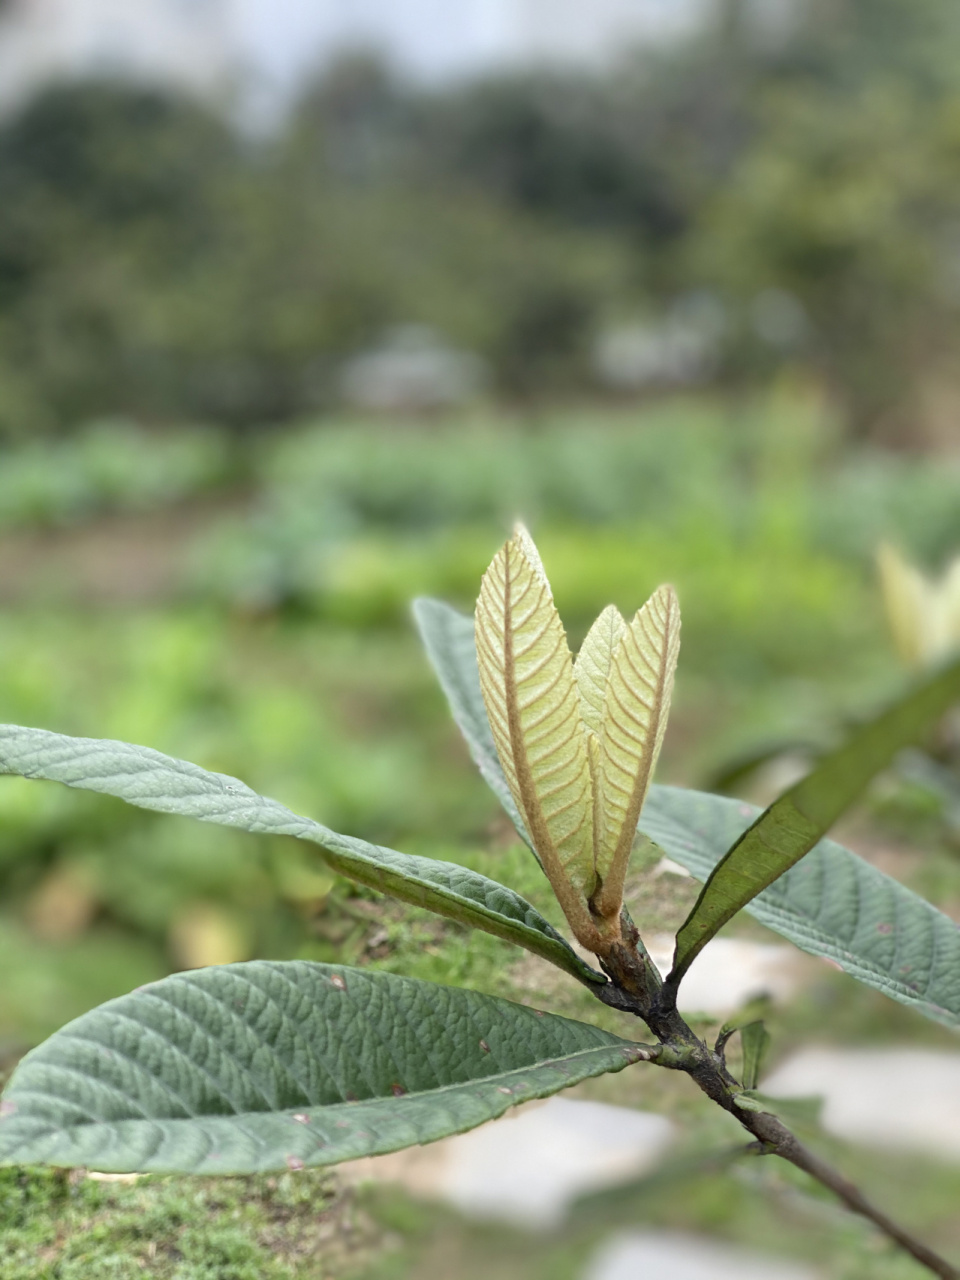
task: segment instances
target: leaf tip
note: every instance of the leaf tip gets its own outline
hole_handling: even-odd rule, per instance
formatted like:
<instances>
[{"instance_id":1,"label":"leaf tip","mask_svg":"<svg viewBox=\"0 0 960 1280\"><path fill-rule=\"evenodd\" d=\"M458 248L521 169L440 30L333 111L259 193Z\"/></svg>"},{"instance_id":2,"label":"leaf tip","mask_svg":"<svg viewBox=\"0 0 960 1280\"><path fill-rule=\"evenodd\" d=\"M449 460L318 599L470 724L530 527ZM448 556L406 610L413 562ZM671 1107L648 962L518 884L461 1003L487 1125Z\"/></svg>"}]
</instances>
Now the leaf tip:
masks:
<instances>
[{"instance_id":1,"label":"leaf tip","mask_svg":"<svg viewBox=\"0 0 960 1280\"><path fill-rule=\"evenodd\" d=\"M517 521L514 526L511 542L516 551L526 560L543 586L545 586L552 600L552 591L537 547L528 529L521 521Z\"/></svg>"}]
</instances>

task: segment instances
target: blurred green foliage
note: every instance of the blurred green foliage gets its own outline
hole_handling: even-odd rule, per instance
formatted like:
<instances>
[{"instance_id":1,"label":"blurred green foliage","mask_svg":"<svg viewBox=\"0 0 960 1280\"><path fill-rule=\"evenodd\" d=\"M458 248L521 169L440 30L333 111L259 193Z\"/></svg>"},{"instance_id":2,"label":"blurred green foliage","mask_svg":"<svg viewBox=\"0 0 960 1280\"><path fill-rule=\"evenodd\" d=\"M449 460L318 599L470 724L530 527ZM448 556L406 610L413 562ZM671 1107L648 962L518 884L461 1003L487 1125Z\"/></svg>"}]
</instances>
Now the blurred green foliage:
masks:
<instances>
[{"instance_id":1,"label":"blurred green foliage","mask_svg":"<svg viewBox=\"0 0 960 1280\"><path fill-rule=\"evenodd\" d=\"M953 434L958 387L953 358L960 306L960 76L954 56L960 19L947 0L819 0L764 10L747 0L726 0L713 23L679 46L631 55L601 74L567 71L510 73L463 85L416 88L362 58L344 62L307 90L272 135L244 136L203 106L111 82L49 89L0 128L0 434L68 429L86 418L122 414L157 422L193 418L253 427L336 404L343 361L403 325L425 325L487 359L497 393L539 399L593 386L592 351L598 332L623 321L690 326L709 320L715 372L728 383L749 383L790 362L812 370L840 404L844 420L887 439Z\"/></svg>"},{"instance_id":2,"label":"blurred green foliage","mask_svg":"<svg viewBox=\"0 0 960 1280\"><path fill-rule=\"evenodd\" d=\"M160 510L221 488L237 474L225 439L214 430L201 427L181 427L150 436L128 420L107 420L91 424L66 440L25 442L21 447L0 453L0 530L68 526L100 514Z\"/></svg>"},{"instance_id":3,"label":"blurred green foliage","mask_svg":"<svg viewBox=\"0 0 960 1280\"><path fill-rule=\"evenodd\" d=\"M817 651L816 635L838 596L848 595L851 621L879 537L895 537L923 560L935 562L960 543L959 469L944 459L903 458L880 450L839 450L832 416L811 390L787 381L770 396L738 401L672 400L639 412L545 411L524 419L477 415L438 421L421 428L347 419L323 421L259 446L254 467L263 485L250 514L223 524L197 552L194 589L253 612L290 606L354 626L399 622L414 594L443 595L471 607L492 544L520 513L548 549L559 594L574 626L589 622L601 602L629 603L668 577L684 592L688 662L699 631L715 671L749 650L748 666L758 662L757 638L770 620L769 662L776 666Z\"/></svg>"},{"instance_id":4,"label":"blurred green foliage","mask_svg":"<svg viewBox=\"0 0 960 1280\"><path fill-rule=\"evenodd\" d=\"M881 532L932 565L960 542L956 471L946 462L841 445L833 413L807 383L785 379L770 396L665 402L642 411L587 409L507 415L470 414L420 424L321 419L263 439L98 424L68 439L7 447L0 456L1 719L73 733L135 740L232 775L341 831L466 865L508 882L559 925L556 903L528 851L516 844L467 757L406 618L410 595L433 591L471 608L480 572L517 513L532 521L574 642L610 599L631 611L661 579L677 581L684 608L683 655L661 777L697 785L721 763L770 740L820 741L903 679L884 625L870 557ZM589 995L502 944L339 881L304 845L153 815L89 793L8 777L0 781L0 1058L6 1062L88 1007L180 967L256 956L331 959L514 995L578 1016L596 1016ZM619 1223L670 1223L830 1266L852 1280L908 1274L860 1225L834 1215L808 1230L817 1202L762 1163L687 1181L680 1197L655 1184L624 1195L608 1221L578 1220L548 1248L541 1240L472 1225L398 1194L333 1199L322 1180L261 1179L184 1185L157 1178L127 1188L17 1171L0 1184L3 1264L10 1276L168 1274L178 1280L335 1275L368 1261L371 1276L472 1274L478 1256L505 1276L580 1269L600 1238ZM125 598L123 580L108 605L92 610L73 581L51 596L45 571L10 584L6 561L25 546L53 562L98 533L88 554L109 564L150 512L150 554L184 555L178 527L200 507L206 515L163 596ZM770 1013L777 1053L824 1035L844 1043L917 1038L946 1048L948 1034L826 968L793 1006ZM960 899L958 848L928 787L889 778L871 807L883 841L906 842L896 873L948 909ZM887 1162L881 1176L872 1153L844 1154L843 1163L948 1250L955 1239L956 1174L926 1160ZM623 1075L610 1093L597 1081L585 1096L670 1113L684 1135L704 1118L675 1080ZM645 933L678 925L693 887L677 877L635 877L630 910Z\"/></svg>"},{"instance_id":5,"label":"blurred green foliage","mask_svg":"<svg viewBox=\"0 0 960 1280\"><path fill-rule=\"evenodd\" d=\"M714 27L683 47L627 60L608 74L517 74L452 88L414 89L362 59L343 64L310 89L275 136L244 137L202 106L115 84L57 87L0 128L0 518L0 580L0 718L81 734L130 738L237 776L335 828L502 875L545 911L552 910L533 862L505 844L494 805L468 763L406 622L410 596L437 593L470 608L489 555L517 514L533 523L574 641L606 602L630 610L662 579L677 582L684 606L684 655L663 777L696 785L722 763L767 741L820 740L902 678L885 632L870 562L879 537L892 537L932 569L960 545L959 474L949 459L889 452L877 444L955 440L960 253L960 11L948 0L807 0L784 25L758 25L756 4L727 0ZM349 887L293 843L182 823L53 786L0 779L0 1057L11 1058L79 1012L177 967L256 955L347 960L500 991L540 981L512 969L512 951ZM180 1278L338 1271L338 1250L312 1233L314 1185L101 1188L17 1174L0 1185L6 1268L17 1277L140 1273L141 1262ZM407 323L425 324L488 360L494 393L514 406L417 423L333 417L343 360ZM630 410L543 408L592 388L591 343L606 323L676 316L704 303L717 320L720 395ZM206 514L170 595L89 610L81 583L59 595L6 573L23 546L50 561L96 517L118 549L143 512L167 513L171 530L199 508ZM813 1257L808 1209L777 1183L759 1211L746 1174L695 1185L674 1223ZM920 847L896 871L950 910L960 899L956 839L945 834L941 802L924 782L888 783L873 809L888 838ZM917 1028L837 975L827 975L777 1032L782 1045L823 1030L839 1039L907 1037ZM899 1160L888 1165L891 1198L913 1187L910 1217L955 1226L956 1178L925 1164L905 1179ZM829 1219L830 1265L847 1277L905 1274L856 1227ZM465 1275L492 1242L453 1222L437 1261ZM414 1251L436 1237L436 1217L401 1203L385 1226ZM665 908L655 884L635 909L643 926L660 927ZM564 1239L535 1262L559 1271L583 1259ZM535 995L577 1015L577 993ZM738 393L773 376L773 397ZM849 423L875 441L842 446ZM290 418L299 425L276 434L250 430ZM664 1221L656 1194L638 1217Z\"/></svg>"},{"instance_id":6,"label":"blurred green foliage","mask_svg":"<svg viewBox=\"0 0 960 1280\"><path fill-rule=\"evenodd\" d=\"M876 535L893 535L930 562L960 542L956 473L943 463L837 450L831 416L818 396L789 381L774 396L735 403L690 399L634 412L577 411L498 419L471 415L428 424L328 421L226 448L218 433L145 433L128 425L100 424L67 440L7 448L0 471L0 523L33 558L34 574L11 578L0 553L0 589L7 597L0 637L0 718L70 733L135 740L237 777L339 830L457 860L487 856L495 810L457 741L407 620L410 597L433 593L471 609L480 575L515 514L533 524L575 644L600 608L612 600L629 612L662 580L678 584L684 609L683 659L664 775L696 784L727 760L771 740L824 740L842 716L874 701L902 678L888 642L870 560ZM332 878L317 857L290 843L162 819L95 796L9 779L0 785L0 957L9 961L0 999L0 1047L30 1043L99 1000L182 965L257 955L379 959L390 964L408 937L383 905ZM143 596L134 561L118 577L109 605L93 613L83 598L84 553L109 583L111 555L129 555L143 511L160 512L141 553L175 559L161 596ZM413 949L432 977L478 951L447 939L439 951ZM200 498L205 517L184 544L179 527ZM70 552L59 595L50 589L50 566ZM98 536L83 550L93 518Z\"/></svg>"}]
</instances>

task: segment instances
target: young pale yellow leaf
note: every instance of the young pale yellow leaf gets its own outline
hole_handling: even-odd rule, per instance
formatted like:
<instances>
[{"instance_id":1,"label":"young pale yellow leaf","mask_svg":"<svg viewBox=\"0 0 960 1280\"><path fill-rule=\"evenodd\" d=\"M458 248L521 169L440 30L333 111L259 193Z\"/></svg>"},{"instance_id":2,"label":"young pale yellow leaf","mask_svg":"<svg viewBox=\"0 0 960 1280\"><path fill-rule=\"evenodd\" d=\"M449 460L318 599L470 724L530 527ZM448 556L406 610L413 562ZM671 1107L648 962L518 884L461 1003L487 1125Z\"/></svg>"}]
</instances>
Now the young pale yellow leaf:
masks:
<instances>
[{"instance_id":1,"label":"young pale yellow leaf","mask_svg":"<svg viewBox=\"0 0 960 1280\"><path fill-rule=\"evenodd\" d=\"M551 602L553 598L551 588L537 547L529 532L524 524L517 522L514 527L513 541L535 572L538 578L546 590Z\"/></svg>"},{"instance_id":2,"label":"young pale yellow leaf","mask_svg":"<svg viewBox=\"0 0 960 1280\"><path fill-rule=\"evenodd\" d=\"M476 612L476 643L481 687L496 747L507 781L556 894L578 937L591 935L592 925L586 903L595 886L593 850L593 800L587 742L567 639L537 555L533 560L527 550L529 535L523 530L505 544L484 575Z\"/></svg>"},{"instance_id":3,"label":"young pale yellow leaf","mask_svg":"<svg viewBox=\"0 0 960 1280\"><path fill-rule=\"evenodd\" d=\"M893 639L901 658L910 666L921 667L934 663L960 647L960 559L953 560L939 581L931 580L910 563L890 544L882 544L878 551L877 559L882 592Z\"/></svg>"},{"instance_id":4,"label":"young pale yellow leaf","mask_svg":"<svg viewBox=\"0 0 960 1280\"><path fill-rule=\"evenodd\" d=\"M640 811L652 777L665 733L680 642L680 612L676 594L671 586L660 586L628 625L612 655L606 692L596 772L597 835L596 868L601 885L595 905L601 916L619 914L625 877Z\"/></svg>"},{"instance_id":5,"label":"young pale yellow leaf","mask_svg":"<svg viewBox=\"0 0 960 1280\"><path fill-rule=\"evenodd\" d=\"M574 673L580 696L582 717L588 730L599 736L601 732L609 675L614 652L626 629L626 624L615 605L608 605L596 620L587 635L574 664Z\"/></svg>"},{"instance_id":6,"label":"young pale yellow leaf","mask_svg":"<svg viewBox=\"0 0 960 1280\"><path fill-rule=\"evenodd\" d=\"M881 588L890 628L896 649L905 663L911 666L921 666L926 658L927 643L925 639L926 617L929 611L929 587L923 575L913 566L891 544L882 544L878 551L877 559Z\"/></svg>"}]
</instances>

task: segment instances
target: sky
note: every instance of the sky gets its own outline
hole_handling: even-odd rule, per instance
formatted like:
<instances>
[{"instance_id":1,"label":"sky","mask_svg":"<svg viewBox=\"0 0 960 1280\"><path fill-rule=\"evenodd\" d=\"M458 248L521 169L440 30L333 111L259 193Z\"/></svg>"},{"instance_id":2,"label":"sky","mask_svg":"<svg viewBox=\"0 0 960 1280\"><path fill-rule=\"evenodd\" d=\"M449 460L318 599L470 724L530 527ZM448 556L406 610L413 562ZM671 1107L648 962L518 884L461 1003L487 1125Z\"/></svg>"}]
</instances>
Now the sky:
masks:
<instances>
[{"instance_id":1,"label":"sky","mask_svg":"<svg viewBox=\"0 0 960 1280\"><path fill-rule=\"evenodd\" d=\"M360 45L381 44L390 48L396 61L425 76L454 74L494 60L509 36L511 0L237 0L243 45L254 63L283 82L304 71L317 59L319 50L337 43Z\"/></svg>"},{"instance_id":2,"label":"sky","mask_svg":"<svg viewBox=\"0 0 960 1280\"><path fill-rule=\"evenodd\" d=\"M319 60L320 50L337 45L380 46L388 49L394 62L422 77L439 78L521 58L532 50L548 48L559 57L589 54L601 31L608 35L624 24L654 37L685 26L710 0L235 0L243 45L250 63L270 78L284 84L298 78Z\"/></svg>"}]
</instances>

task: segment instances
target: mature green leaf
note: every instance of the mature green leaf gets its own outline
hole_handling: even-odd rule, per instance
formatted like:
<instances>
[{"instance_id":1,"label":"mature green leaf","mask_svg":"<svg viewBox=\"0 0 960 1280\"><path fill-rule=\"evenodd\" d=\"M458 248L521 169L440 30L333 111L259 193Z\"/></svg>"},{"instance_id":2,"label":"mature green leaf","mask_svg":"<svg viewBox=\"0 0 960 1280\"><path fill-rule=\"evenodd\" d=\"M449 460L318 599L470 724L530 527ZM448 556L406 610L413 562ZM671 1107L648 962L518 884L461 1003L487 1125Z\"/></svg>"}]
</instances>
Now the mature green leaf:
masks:
<instances>
[{"instance_id":1,"label":"mature green leaf","mask_svg":"<svg viewBox=\"0 0 960 1280\"><path fill-rule=\"evenodd\" d=\"M319 845L328 863L345 876L396 897L523 946L587 983L603 981L531 905L510 889L458 865L402 853L339 834L256 793L240 781L164 755L149 748L107 740L73 738L44 730L0 725L0 773L48 780L117 797L135 806L264 834L293 836Z\"/></svg>"},{"instance_id":2,"label":"mature green leaf","mask_svg":"<svg viewBox=\"0 0 960 1280\"><path fill-rule=\"evenodd\" d=\"M809 953L829 959L853 977L937 1021L960 1029L960 926L923 899L832 840L821 840L804 858L746 905L747 912ZM671 858L704 882L731 845L749 828L760 812L756 807L733 799L654 784L641 816L639 827Z\"/></svg>"},{"instance_id":3,"label":"mature green leaf","mask_svg":"<svg viewBox=\"0 0 960 1280\"><path fill-rule=\"evenodd\" d=\"M712 872L694 908L678 932L673 970L667 981L668 990L675 990L687 969L709 939L744 906L808 853L839 817L855 801L873 777L889 764L898 751L922 737L960 696L960 658L917 685L884 712L856 729L842 746L826 755L802 781L787 791L736 841Z\"/></svg>"},{"instance_id":4,"label":"mature green leaf","mask_svg":"<svg viewBox=\"0 0 960 1280\"><path fill-rule=\"evenodd\" d=\"M621 1069L648 1056L644 1047L590 1026L482 994L386 974L304 962L252 962L178 974L116 999L70 1023L21 1061L0 1103L0 1163L49 1163L114 1171L249 1173L333 1163L431 1141L470 1129L529 1099L547 1096L586 1078Z\"/></svg>"}]
</instances>

